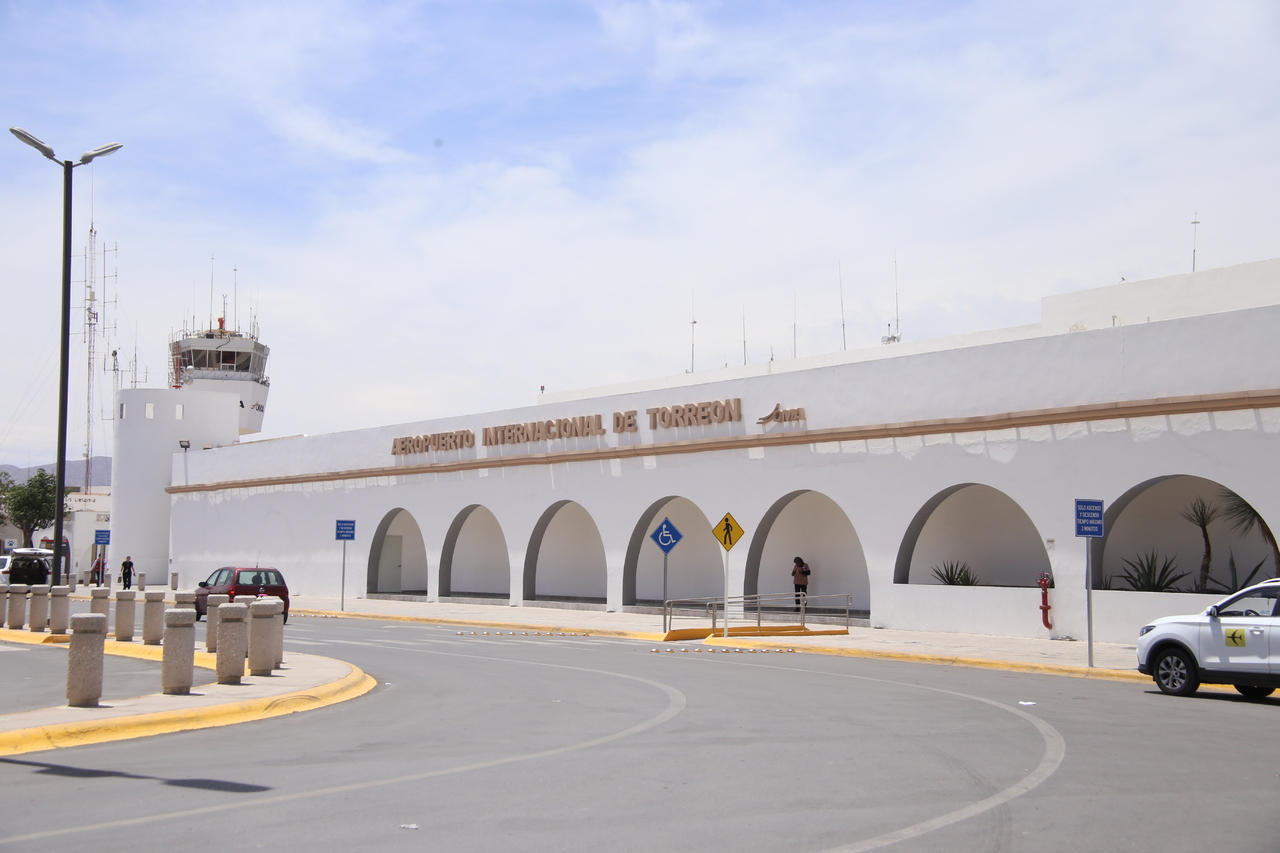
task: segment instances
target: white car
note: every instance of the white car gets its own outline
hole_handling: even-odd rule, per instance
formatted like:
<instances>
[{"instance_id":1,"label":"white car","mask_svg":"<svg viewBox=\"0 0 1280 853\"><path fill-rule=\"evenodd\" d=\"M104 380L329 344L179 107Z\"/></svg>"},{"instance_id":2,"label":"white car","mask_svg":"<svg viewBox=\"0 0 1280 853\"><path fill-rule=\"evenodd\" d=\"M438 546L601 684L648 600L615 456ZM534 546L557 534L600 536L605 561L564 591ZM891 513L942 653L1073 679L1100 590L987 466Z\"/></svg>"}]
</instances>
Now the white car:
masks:
<instances>
[{"instance_id":1,"label":"white car","mask_svg":"<svg viewBox=\"0 0 1280 853\"><path fill-rule=\"evenodd\" d=\"M1160 690L1168 694L1184 696L1193 694L1202 683L1231 684L1246 698L1261 699L1271 694L1280 683L1280 615L1277 611L1277 602L1280 597L1280 579L1272 579L1234 594L1196 615L1163 617L1142 628L1137 646L1138 671L1153 677Z\"/></svg>"}]
</instances>

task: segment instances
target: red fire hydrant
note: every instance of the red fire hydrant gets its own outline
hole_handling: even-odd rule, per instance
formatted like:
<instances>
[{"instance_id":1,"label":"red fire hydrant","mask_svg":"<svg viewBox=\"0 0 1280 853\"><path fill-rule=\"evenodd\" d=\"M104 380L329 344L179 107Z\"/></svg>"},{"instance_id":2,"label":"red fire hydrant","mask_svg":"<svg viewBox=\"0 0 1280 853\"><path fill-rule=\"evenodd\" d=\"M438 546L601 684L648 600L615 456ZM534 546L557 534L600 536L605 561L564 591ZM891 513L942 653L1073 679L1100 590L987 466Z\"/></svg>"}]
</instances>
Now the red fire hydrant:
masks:
<instances>
[{"instance_id":1,"label":"red fire hydrant","mask_svg":"<svg viewBox=\"0 0 1280 853\"><path fill-rule=\"evenodd\" d=\"M1052 630L1052 625L1049 618L1049 611L1052 607L1048 602L1048 591L1051 581L1051 577L1049 573L1040 573L1038 583L1041 589L1042 595L1042 602L1040 606L1042 613L1042 620L1043 624L1046 629Z\"/></svg>"}]
</instances>

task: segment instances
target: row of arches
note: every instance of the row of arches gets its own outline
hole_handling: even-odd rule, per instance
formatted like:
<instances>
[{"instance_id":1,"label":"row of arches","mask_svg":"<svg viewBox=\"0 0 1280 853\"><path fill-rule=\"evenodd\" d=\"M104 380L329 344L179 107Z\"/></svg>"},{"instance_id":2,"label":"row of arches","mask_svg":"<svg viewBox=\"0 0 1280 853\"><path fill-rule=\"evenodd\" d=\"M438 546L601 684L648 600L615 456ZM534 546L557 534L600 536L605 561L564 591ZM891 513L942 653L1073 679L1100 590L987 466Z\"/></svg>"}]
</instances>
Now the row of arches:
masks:
<instances>
[{"instance_id":1,"label":"row of arches","mask_svg":"<svg viewBox=\"0 0 1280 853\"><path fill-rule=\"evenodd\" d=\"M544 509L525 544L513 551L497 515L481 504L467 505L452 519L439 552L437 595L447 597L605 602L608 585L606 547L593 516L581 503L562 499ZM968 565L980 586L1034 587L1042 573L1051 572L1050 542L1045 540L1023 507L1002 491L981 483L960 483L941 490L921 506L907 526L897 553L892 580L899 584L941 583L939 569L949 563ZM781 496L769 508L749 538L743 587L730 593L789 593L789 567L793 556L802 555L812 568L810 594L852 594L855 610L870 610L870 586L866 555L854 524L836 501L819 491L801 489ZM671 494L651 503L636 521L626 545L620 602L625 606L660 602L664 598L716 597L724 592L723 552L709 532L712 523L693 500ZM1196 476L1172 475L1140 483L1112 502L1107 511L1107 537L1094 543L1095 586L1108 586L1129 557L1146 549L1184 555L1184 562L1199 565L1201 531L1178 517L1180 508L1196 497L1226 494L1222 485ZM385 513L373 538L368 558L368 593L428 593L428 551L417 523L408 509L397 508ZM1228 560L1250 567L1271 553L1259 532L1242 533L1222 519L1210 527L1224 569ZM670 555L664 591L661 553L647 538L665 518L687 535Z\"/></svg>"}]
</instances>

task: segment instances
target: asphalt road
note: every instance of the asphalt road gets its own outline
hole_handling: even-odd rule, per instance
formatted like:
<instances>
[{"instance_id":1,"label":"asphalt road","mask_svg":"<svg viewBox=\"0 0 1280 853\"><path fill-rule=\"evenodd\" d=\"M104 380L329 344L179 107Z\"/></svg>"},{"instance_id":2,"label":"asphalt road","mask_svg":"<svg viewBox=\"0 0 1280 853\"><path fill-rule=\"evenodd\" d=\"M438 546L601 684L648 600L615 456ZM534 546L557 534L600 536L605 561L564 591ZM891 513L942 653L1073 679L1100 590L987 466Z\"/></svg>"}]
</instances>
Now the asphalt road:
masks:
<instances>
[{"instance_id":1,"label":"asphalt road","mask_svg":"<svg viewBox=\"0 0 1280 853\"><path fill-rule=\"evenodd\" d=\"M1275 804L1280 788L1280 770L1264 743L1280 714L1280 702L1249 703L1219 692L1188 699L1167 698L1146 685L797 654L652 652L653 644L606 638L458 635L455 627L295 617L286 629L288 649L348 659L379 679L379 687L360 699L318 710L249 724L0 759L0 850L49 850L83 844L97 851L253 849L467 851L812 851L885 849L895 851L1276 850L1280 845Z\"/></svg>"}]
</instances>

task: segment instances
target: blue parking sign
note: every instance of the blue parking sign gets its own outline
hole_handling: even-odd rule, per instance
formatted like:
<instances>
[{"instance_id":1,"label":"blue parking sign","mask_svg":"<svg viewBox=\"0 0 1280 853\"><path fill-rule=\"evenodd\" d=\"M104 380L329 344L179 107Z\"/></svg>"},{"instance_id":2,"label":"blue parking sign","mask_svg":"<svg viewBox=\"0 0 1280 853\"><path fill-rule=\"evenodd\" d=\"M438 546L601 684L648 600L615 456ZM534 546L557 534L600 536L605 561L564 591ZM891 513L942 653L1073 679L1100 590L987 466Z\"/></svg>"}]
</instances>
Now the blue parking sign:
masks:
<instances>
[{"instance_id":1,"label":"blue parking sign","mask_svg":"<svg viewBox=\"0 0 1280 853\"><path fill-rule=\"evenodd\" d=\"M664 518L663 522L657 527L650 537L665 554L669 554L683 537L670 521L669 518Z\"/></svg>"},{"instance_id":2,"label":"blue parking sign","mask_svg":"<svg viewBox=\"0 0 1280 853\"><path fill-rule=\"evenodd\" d=\"M1075 503L1076 537L1099 538L1104 537L1104 508L1103 501L1099 500L1077 499Z\"/></svg>"},{"instance_id":3,"label":"blue parking sign","mask_svg":"<svg viewBox=\"0 0 1280 853\"><path fill-rule=\"evenodd\" d=\"M355 520L336 520L336 540L349 540L353 541L355 538Z\"/></svg>"}]
</instances>

